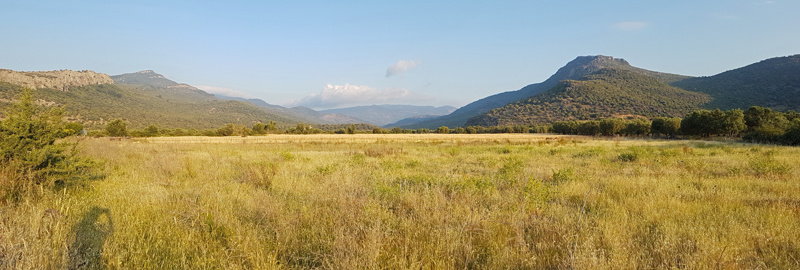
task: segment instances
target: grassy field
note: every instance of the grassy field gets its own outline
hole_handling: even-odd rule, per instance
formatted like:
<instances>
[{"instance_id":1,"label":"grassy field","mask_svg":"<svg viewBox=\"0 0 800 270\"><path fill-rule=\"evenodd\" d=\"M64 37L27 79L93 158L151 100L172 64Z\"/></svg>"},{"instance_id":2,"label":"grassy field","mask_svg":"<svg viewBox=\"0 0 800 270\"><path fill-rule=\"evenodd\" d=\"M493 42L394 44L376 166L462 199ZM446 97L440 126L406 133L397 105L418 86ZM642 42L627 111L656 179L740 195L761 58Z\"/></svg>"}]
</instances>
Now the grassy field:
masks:
<instances>
[{"instance_id":1,"label":"grassy field","mask_svg":"<svg viewBox=\"0 0 800 270\"><path fill-rule=\"evenodd\" d=\"M175 269L267 269L292 268L361 269L650 269L659 268L770 269L799 269L800 261L800 148L722 142L603 139L527 134L439 135L278 135L254 137L185 137L124 140L85 139L82 152L105 163L91 181L68 184L35 201L0 207L0 268L21 269L72 268Z\"/></svg>"}]
</instances>

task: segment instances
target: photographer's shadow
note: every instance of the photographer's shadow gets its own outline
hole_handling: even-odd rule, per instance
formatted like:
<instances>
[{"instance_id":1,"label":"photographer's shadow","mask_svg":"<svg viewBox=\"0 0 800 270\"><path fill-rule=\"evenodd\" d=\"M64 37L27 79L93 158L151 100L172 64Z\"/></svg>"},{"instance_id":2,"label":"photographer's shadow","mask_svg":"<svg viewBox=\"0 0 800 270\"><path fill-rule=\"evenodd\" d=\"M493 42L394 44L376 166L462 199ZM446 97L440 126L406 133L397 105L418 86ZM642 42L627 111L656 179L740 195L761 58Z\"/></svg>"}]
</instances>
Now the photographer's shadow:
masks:
<instances>
[{"instance_id":1,"label":"photographer's shadow","mask_svg":"<svg viewBox=\"0 0 800 270\"><path fill-rule=\"evenodd\" d=\"M84 214L83 219L72 228L75 233L75 239L69 248L69 269L101 269L106 268L102 258L103 246L107 236L113 235L113 221L109 209L105 208L94 207Z\"/></svg>"}]
</instances>

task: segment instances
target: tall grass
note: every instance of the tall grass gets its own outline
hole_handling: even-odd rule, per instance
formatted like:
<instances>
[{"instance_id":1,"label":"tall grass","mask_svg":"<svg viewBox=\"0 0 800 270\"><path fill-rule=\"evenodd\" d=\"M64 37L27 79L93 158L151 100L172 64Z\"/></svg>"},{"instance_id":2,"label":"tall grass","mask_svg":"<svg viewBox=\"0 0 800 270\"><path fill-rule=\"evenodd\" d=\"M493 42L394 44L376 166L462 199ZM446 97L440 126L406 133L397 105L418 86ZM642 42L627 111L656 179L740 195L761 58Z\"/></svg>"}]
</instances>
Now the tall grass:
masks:
<instances>
[{"instance_id":1,"label":"tall grass","mask_svg":"<svg viewBox=\"0 0 800 270\"><path fill-rule=\"evenodd\" d=\"M756 268L790 269L800 267L800 186L797 170L800 148L709 142L613 141L567 138L552 141L537 135L517 135L500 138L491 135L321 136L240 137L225 143L198 138L129 141L87 140L83 154L105 161L103 176L46 192L43 198L0 208L0 267L15 269L82 268L258 268L262 269L299 268L361 269L475 268L510 269L661 268ZM636 159L620 159L623 154L635 154Z\"/></svg>"}]
</instances>

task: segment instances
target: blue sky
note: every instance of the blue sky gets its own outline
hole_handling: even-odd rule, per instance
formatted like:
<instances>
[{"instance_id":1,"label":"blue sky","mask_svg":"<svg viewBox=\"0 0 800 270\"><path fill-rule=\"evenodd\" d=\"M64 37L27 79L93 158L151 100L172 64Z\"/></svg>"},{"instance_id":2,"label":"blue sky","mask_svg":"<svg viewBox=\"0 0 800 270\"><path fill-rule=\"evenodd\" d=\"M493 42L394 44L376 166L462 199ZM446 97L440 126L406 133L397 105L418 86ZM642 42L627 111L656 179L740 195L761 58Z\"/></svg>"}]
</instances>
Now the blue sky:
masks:
<instances>
[{"instance_id":1,"label":"blue sky","mask_svg":"<svg viewBox=\"0 0 800 270\"><path fill-rule=\"evenodd\" d=\"M711 75L769 58L800 53L800 0L652 1L234 1L21 1L3 0L0 6L0 68L27 71L66 69L95 71L114 75L151 69L173 80L216 92L259 98L273 104L307 106L318 109L369 104L463 105L486 96L543 81L560 67L580 55L607 55L627 59L632 65L652 70L698 76Z\"/></svg>"}]
</instances>

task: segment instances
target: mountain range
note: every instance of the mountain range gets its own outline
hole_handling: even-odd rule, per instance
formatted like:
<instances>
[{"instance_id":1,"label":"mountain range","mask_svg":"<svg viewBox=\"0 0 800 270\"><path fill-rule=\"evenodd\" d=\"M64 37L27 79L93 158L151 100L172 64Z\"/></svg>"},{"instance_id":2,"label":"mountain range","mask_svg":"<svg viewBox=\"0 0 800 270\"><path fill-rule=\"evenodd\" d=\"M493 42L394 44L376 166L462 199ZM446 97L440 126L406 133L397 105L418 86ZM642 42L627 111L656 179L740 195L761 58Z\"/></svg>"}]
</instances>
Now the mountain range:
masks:
<instances>
[{"instance_id":1,"label":"mountain range","mask_svg":"<svg viewBox=\"0 0 800 270\"><path fill-rule=\"evenodd\" d=\"M726 109L737 108L746 109L752 106L770 107L779 110L800 108L800 60L800 55L768 59L742 68L707 77L695 77L651 71L631 66L626 60L607 56L586 56L578 57L560 69L544 82L528 85L519 90L492 95L469 104L448 115L400 126L404 128L435 128L439 126L452 127L470 125L536 124L551 121L628 115L646 117L657 115L681 117L690 109ZM623 104L637 104L636 108L614 106L602 97L618 98L622 97L636 99ZM602 79L603 75L609 75L609 69L629 73L625 76L634 81ZM660 95L660 99L652 99L658 95L639 95L635 98L628 95L645 90L644 86L654 92L667 91ZM679 94L674 87L701 94L706 94L707 98L695 95ZM639 86L635 83L644 83L643 76L652 79L643 86ZM571 95L580 95L582 100L573 100ZM614 88L621 92L616 93L607 88ZM657 88L654 81L662 83ZM600 76L586 77L593 74Z\"/></svg>"},{"instance_id":2,"label":"mountain range","mask_svg":"<svg viewBox=\"0 0 800 270\"><path fill-rule=\"evenodd\" d=\"M630 65L626 60L607 56L581 56L568 63L543 82L528 85L518 90L499 93L476 101L458 109L448 106L374 105L316 111L305 107L288 108L271 104L263 100L211 95L190 85L175 82L151 70L112 76L91 71L78 71L20 72L0 68L0 107L7 106L24 87L36 88L35 95L38 103L48 105L67 105L68 120L84 123L88 128L101 128L111 119L124 118L132 128L142 128L153 123L166 128L216 128L231 122L249 125L258 122L275 121L281 128L301 123L324 125L329 124L364 123L387 127L420 128L455 127L469 125L526 125L573 119L584 120L608 117L629 117L683 116L690 111L701 108L714 109L747 108L751 106L769 107L778 110L800 110L800 55L768 59L754 64L706 77L693 77L647 70Z\"/></svg>"}]
</instances>

